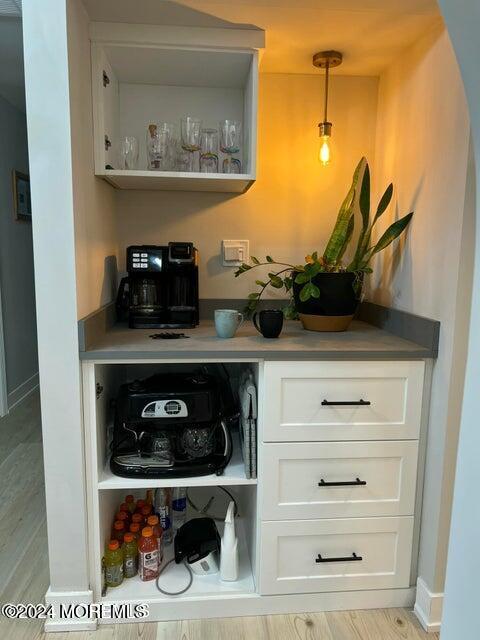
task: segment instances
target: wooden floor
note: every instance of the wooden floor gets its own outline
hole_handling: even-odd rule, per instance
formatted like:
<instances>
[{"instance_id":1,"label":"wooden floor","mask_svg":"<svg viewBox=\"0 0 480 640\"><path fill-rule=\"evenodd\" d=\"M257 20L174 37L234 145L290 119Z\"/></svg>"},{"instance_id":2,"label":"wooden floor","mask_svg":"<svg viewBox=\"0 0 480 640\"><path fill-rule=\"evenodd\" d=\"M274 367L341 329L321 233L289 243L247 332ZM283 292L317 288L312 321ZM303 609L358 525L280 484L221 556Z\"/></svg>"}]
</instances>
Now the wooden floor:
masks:
<instances>
[{"instance_id":1,"label":"wooden floor","mask_svg":"<svg viewBox=\"0 0 480 640\"><path fill-rule=\"evenodd\" d=\"M39 404L38 396L33 394L7 417L0 420L0 603L42 603L49 581L48 572L47 545ZM41 621L11 621L0 617L0 640L110 640L427 640L438 640L438 634L425 634L412 612L402 609L322 613L318 614L286 615L161 623L129 624L101 626L97 632L81 632L44 634Z\"/></svg>"}]
</instances>

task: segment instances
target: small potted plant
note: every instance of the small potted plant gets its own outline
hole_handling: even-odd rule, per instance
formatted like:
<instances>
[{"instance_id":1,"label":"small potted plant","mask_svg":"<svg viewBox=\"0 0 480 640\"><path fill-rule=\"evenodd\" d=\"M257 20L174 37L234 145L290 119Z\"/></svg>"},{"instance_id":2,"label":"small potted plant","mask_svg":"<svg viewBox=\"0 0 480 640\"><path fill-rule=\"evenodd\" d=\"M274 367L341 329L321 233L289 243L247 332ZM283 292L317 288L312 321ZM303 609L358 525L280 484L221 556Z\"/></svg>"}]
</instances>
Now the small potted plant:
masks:
<instances>
[{"instance_id":1,"label":"small potted plant","mask_svg":"<svg viewBox=\"0 0 480 640\"><path fill-rule=\"evenodd\" d=\"M389 185L382 196L372 219L370 213L370 171L366 159L362 158L355 170L351 186L340 208L333 231L323 253L316 251L305 257L305 263L296 265L280 262L269 256L262 261L252 255L249 263L242 264L235 273L235 278L253 269L269 267L268 278L255 280L260 290L249 294L246 312L249 316L254 312L265 290L269 287L286 290L290 300L283 310L287 319L300 319L304 328L317 331L342 331L348 328L360 301L365 275L373 272L370 263L374 256L398 238L407 227L413 215L412 211L390 225L377 242L372 245L372 232L376 223L388 207L393 193L393 184ZM342 261L353 236L357 187L361 175L362 177L358 202L362 225L353 257L347 264Z\"/></svg>"}]
</instances>

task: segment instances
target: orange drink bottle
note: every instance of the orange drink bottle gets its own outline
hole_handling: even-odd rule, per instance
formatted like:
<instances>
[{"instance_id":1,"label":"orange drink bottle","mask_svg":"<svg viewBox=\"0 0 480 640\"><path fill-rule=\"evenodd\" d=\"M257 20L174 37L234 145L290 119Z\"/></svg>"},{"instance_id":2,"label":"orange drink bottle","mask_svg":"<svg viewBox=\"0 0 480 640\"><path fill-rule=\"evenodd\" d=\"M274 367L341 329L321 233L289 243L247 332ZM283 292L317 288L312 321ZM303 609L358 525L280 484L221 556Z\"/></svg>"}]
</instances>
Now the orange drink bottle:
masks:
<instances>
[{"instance_id":1,"label":"orange drink bottle","mask_svg":"<svg viewBox=\"0 0 480 640\"><path fill-rule=\"evenodd\" d=\"M158 547L157 541L153 535L153 531L151 527L143 527L142 534L138 543L138 552L139 576L142 581L148 581L156 579L158 576L159 570Z\"/></svg>"}]
</instances>

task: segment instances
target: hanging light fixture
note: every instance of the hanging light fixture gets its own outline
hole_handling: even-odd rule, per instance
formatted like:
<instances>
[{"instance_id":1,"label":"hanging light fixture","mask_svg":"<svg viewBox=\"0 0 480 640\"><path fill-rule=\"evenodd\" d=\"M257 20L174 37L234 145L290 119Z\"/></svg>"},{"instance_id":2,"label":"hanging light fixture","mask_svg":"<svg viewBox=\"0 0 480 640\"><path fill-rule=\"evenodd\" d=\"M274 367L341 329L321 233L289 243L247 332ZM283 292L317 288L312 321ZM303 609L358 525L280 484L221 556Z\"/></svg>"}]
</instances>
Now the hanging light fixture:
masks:
<instances>
[{"instance_id":1,"label":"hanging light fixture","mask_svg":"<svg viewBox=\"0 0 480 640\"><path fill-rule=\"evenodd\" d=\"M331 158L330 140L332 129L332 123L328 121L328 101L329 79L329 72L330 68L337 67L342 63L343 57L341 53L337 51L330 50L316 53L313 57L313 65L318 68L325 69L324 115L324 119L319 124L320 147L319 152L319 160L323 166L329 165Z\"/></svg>"}]
</instances>

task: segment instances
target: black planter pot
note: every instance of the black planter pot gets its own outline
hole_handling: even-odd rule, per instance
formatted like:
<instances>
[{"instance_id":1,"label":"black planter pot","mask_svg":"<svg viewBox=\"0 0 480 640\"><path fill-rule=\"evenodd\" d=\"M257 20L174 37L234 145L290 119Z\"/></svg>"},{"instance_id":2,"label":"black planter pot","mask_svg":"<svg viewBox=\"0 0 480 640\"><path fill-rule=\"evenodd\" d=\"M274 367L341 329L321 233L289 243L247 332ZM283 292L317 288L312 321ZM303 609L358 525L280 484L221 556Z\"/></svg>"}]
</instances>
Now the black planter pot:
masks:
<instances>
[{"instance_id":1,"label":"black planter pot","mask_svg":"<svg viewBox=\"0 0 480 640\"><path fill-rule=\"evenodd\" d=\"M320 298L311 298L303 303L299 297L300 290L305 285L293 283L293 289L295 305L302 323L305 329L317 331L343 331L347 329L353 317L359 302L355 288L356 274L349 272L342 273L319 273L311 280L320 290Z\"/></svg>"}]
</instances>

